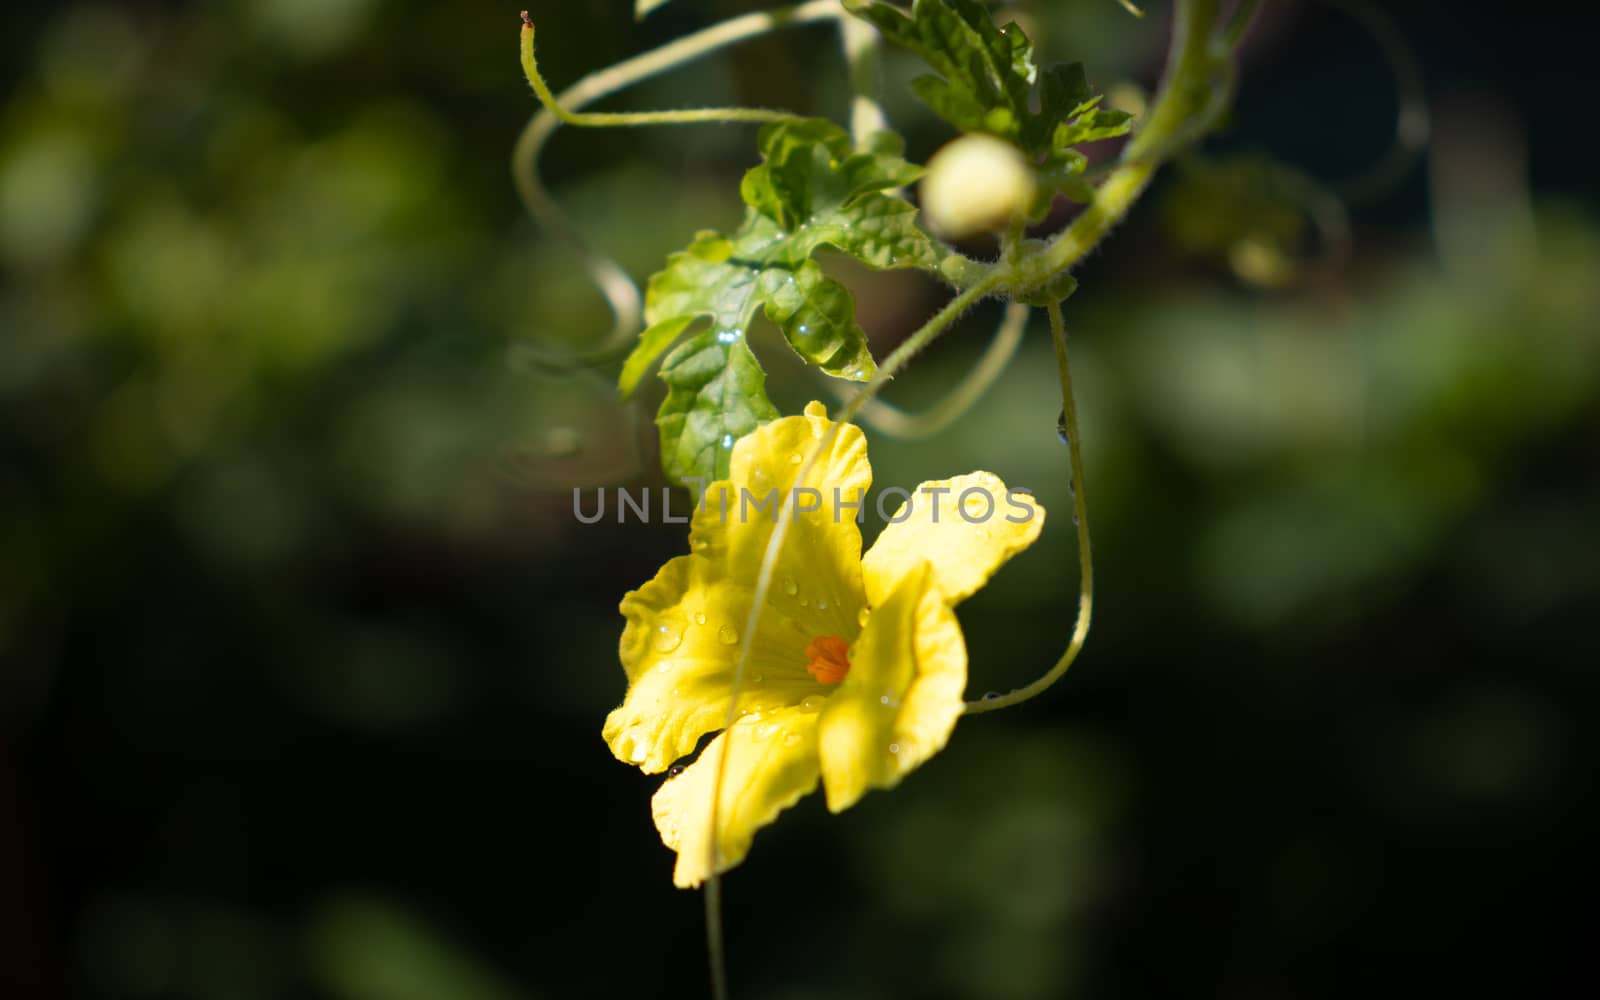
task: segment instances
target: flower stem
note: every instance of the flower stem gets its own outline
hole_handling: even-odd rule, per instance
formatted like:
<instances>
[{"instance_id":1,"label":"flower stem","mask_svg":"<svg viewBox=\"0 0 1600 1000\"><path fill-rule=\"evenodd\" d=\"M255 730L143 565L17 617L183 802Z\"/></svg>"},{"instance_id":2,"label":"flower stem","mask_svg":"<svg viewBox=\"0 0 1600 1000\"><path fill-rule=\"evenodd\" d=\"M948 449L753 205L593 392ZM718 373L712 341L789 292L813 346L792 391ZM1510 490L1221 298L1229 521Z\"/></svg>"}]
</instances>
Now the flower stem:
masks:
<instances>
[{"instance_id":1,"label":"flower stem","mask_svg":"<svg viewBox=\"0 0 1600 1000\"><path fill-rule=\"evenodd\" d=\"M704 889L705 914L713 1000L728 1000L729 995L727 978L721 906L721 887L720 878L713 869L712 874L706 881Z\"/></svg>"},{"instance_id":2,"label":"flower stem","mask_svg":"<svg viewBox=\"0 0 1600 1000\"><path fill-rule=\"evenodd\" d=\"M998 270L957 295L887 358L874 377L841 410L836 420L810 450L793 481L796 486L806 483L820 456L829 449L840 431L914 355L934 339L969 307L994 290L1004 276ZM722 786L732 740L727 738L720 740L708 820L710 833L707 842L709 876L705 879L707 935L713 970L713 995L716 1000L727 1000L720 905L719 838ZM756 636L772 585L777 561L795 517L794 509L800 490L791 489L785 494L763 554L742 635ZM751 642L741 642L730 686L728 706L723 728L728 734L737 718L738 697L747 676Z\"/></svg>"},{"instance_id":3,"label":"flower stem","mask_svg":"<svg viewBox=\"0 0 1600 1000\"><path fill-rule=\"evenodd\" d=\"M1033 698L1047 689L1063 676L1081 651L1089 631L1093 602L1093 569L1077 411L1070 372L1066 331L1059 303L1051 303L1047 309L1058 366L1073 492L1074 518L1077 529L1080 578L1079 608L1073 632L1066 651L1048 672L1033 682L1004 695L967 703L963 714L979 714L1013 706Z\"/></svg>"}]
</instances>

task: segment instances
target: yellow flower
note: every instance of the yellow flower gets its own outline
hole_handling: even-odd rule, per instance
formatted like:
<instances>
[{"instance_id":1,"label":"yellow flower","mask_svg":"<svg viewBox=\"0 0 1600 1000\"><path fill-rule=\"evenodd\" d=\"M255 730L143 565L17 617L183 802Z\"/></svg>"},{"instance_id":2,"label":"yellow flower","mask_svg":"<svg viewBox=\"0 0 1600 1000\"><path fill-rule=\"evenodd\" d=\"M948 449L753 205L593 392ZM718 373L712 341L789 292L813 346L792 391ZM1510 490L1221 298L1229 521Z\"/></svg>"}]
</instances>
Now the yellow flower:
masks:
<instances>
[{"instance_id":1,"label":"yellow flower","mask_svg":"<svg viewBox=\"0 0 1600 1000\"><path fill-rule=\"evenodd\" d=\"M1036 502L985 471L922 485L904 502L864 558L856 516L866 506L871 477L863 434L852 424L841 425L803 483L795 482L806 456L833 425L815 401L799 416L775 420L736 443L728 479L708 486L691 524L691 554L671 559L648 584L624 596L620 657L630 682L623 704L610 713L602 732L616 758L659 773L693 752L702 737L725 726L741 644L750 649L733 725L709 743L697 760L666 781L653 798L653 816L664 843L678 853L674 882L694 887L709 876L711 800L723 744L728 744L717 815L717 871L724 871L743 861L755 832L823 781L829 811L844 811L872 788L888 788L943 747L963 707L967 650L952 607L980 588L998 567L1037 538L1045 512ZM742 635L778 509L793 490L794 512L755 634Z\"/></svg>"}]
</instances>

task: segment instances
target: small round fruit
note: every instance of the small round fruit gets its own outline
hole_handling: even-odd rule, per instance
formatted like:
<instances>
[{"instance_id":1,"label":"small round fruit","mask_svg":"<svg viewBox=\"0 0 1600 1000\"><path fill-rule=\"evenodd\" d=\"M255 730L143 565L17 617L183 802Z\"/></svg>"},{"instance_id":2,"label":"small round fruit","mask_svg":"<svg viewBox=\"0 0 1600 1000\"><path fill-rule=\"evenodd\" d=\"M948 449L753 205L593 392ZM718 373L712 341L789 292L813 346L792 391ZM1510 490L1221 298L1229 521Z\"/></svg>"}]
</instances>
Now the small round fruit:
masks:
<instances>
[{"instance_id":1,"label":"small round fruit","mask_svg":"<svg viewBox=\"0 0 1600 1000\"><path fill-rule=\"evenodd\" d=\"M941 147L928 162L926 173L920 183L921 205L930 226L944 238L959 239L976 234L1004 229L1013 217L1027 212L1037 192L1033 169L1021 153L1010 144L986 134L967 134Z\"/></svg>"}]
</instances>

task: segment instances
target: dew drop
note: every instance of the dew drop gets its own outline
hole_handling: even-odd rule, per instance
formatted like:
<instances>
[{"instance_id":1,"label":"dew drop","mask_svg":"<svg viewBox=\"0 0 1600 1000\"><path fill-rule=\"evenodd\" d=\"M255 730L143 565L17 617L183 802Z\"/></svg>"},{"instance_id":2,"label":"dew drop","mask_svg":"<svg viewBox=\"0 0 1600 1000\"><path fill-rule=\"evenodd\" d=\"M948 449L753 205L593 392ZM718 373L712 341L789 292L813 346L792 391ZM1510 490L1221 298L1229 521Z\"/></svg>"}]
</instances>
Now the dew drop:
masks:
<instances>
[{"instance_id":1,"label":"dew drop","mask_svg":"<svg viewBox=\"0 0 1600 1000\"><path fill-rule=\"evenodd\" d=\"M670 767L667 773L669 778L675 777L683 772L685 769L684 765L675 764Z\"/></svg>"},{"instance_id":2,"label":"dew drop","mask_svg":"<svg viewBox=\"0 0 1600 1000\"><path fill-rule=\"evenodd\" d=\"M870 616L870 611L864 607L859 610L857 618L859 627L865 627Z\"/></svg>"},{"instance_id":3,"label":"dew drop","mask_svg":"<svg viewBox=\"0 0 1600 1000\"><path fill-rule=\"evenodd\" d=\"M1001 697L1000 692L990 690L983 695L983 700L988 701L995 700Z\"/></svg>"},{"instance_id":4,"label":"dew drop","mask_svg":"<svg viewBox=\"0 0 1600 1000\"><path fill-rule=\"evenodd\" d=\"M707 619L704 613L697 612L694 616L694 620L697 625L702 625L706 624Z\"/></svg>"},{"instance_id":5,"label":"dew drop","mask_svg":"<svg viewBox=\"0 0 1600 1000\"><path fill-rule=\"evenodd\" d=\"M756 727L754 731L753 735L756 740L766 740L771 736L777 727L771 724L767 724Z\"/></svg>"},{"instance_id":6,"label":"dew drop","mask_svg":"<svg viewBox=\"0 0 1600 1000\"><path fill-rule=\"evenodd\" d=\"M734 436L730 433L725 433L721 439L721 447L726 450L731 450L734 444Z\"/></svg>"},{"instance_id":7,"label":"dew drop","mask_svg":"<svg viewBox=\"0 0 1600 1000\"><path fill-rule=\"evenodd\" d=\"M898 754L900 751L900 745L897 743L890 743L888 746L888 752L891 754Z\"/></svg>"},{"instance_id":8,"label":"dew drop","mask_svg":"<svg viewBox=\"0 0 1600 1000\"><path fill-rule=\"evenodd\" d=\"M733 329L719 331L717 335L717 340L722 343L727 344L731 344L740 338L740 331Z\"/></svg>"},{"instance_id":9,"label":"dew drop","mask_svg":"<svg viewBox=\"0 0 1600 1000\"><path fill-rule=\"evenodd\" d=\"M813 710L820 709L826 701L826 697L819 695L813 695L805 698L802 702L802 707L809 710Z\"/></svg>"},{"instance_id":10,"label":"dew drop","mask_svg":"<svg viewBox=\"0 0 1600 1000\"><path fill-rule=\"evenodd\" d=\"M720 626L717 634L719 641L726 645L732 645L738 642L739 636L737 630L732 626L728 624L724 624Z\"/></svg>"},{"instance_id":11,"label":"dew drop","mask_svg":"<svg viewBox=\"0 0 1600 1000\"><path fill-rule=\"evenodd\" d=\"M681 627L671 623L663 623L657 627L654 642L655 648L661 652L671 652L680 646L683 636Z\"/></svg>"},{"instance_id":12,"label":"dew drop","mask_svg":"<svg viewBox=\"0 0 1600 1000\"><path fill-rule=\"evenodd\" d=\"M798 593L798 586L794 579L786 576L783 582L783 587L785 594L792 597Z\"/></svg>"},{"instance_id":13,"label":"dew drop","mask_svg":"<svg viewBox=\"0 0 1600 1000\"><path fill-rule=\"evenodd\" d=\"M829 603L826 598L819 598L816 605L818 610L827 610Z\"/></svg>"},{"instance_id":14,"label":"dew drop","mask_svg":"<svg viewBox=\"0 0 1600 1000\"><path fill-rule=\"evenodd\" d=\"M890 694L886 693L881 695L879 701L881 705L888 706L895 703L895 699Z\"/></svg>"},{"instance_id":15,"label":"dew drop","mask_svg":"<svg viewBox=\"0 0 1600 1000\"><path fill-rule=\"evenodd\" d=\"M764 675L760 673L754 673L751 678L751 684L761 684L764 680Z\"/></svg>"},{"instance_id":16,"label":"dew drop","mask_svg":"<svg viewBox=\"0 0 1600 1000\"><path fill-rule=\"evenodd\" d=\"M1060 412L1056 426L1056 431L1060 440L1063 445L1070 446L1071 442L1070 434L1068 430L1066 409L1064 407Z\"/></svg>"},{"instance_id":17,"label":"dew drop","mask_svg":"<svg viewBox=\"0 0 1600 1000\"><path fill-rule=\"evenodd\" d=\"M803 607L809 607L809 599L802 596L799 600L799 604Z\"/></svg>"},{"instance_id":18,"label":"dew drop","mask_svg":"<svg viewBox=\"0 0 1600 1000\"><path fill-rule=\"evenodd\" d=\"M801 738L799 733L791 731L786 733L783 739L784 746L793 746L798 744Z\"/></svg>"},{"instance_id":19,"label":"dew drop","mask_svg":"<svg viewBox=\"0 0 1600 1000\"><path fill-rule=\"evenodd\" d=\"M809 324L802 323L797 325L796 330L797 335L802 336L808 335L810 331Z\"/></svg>"}]
</instances>

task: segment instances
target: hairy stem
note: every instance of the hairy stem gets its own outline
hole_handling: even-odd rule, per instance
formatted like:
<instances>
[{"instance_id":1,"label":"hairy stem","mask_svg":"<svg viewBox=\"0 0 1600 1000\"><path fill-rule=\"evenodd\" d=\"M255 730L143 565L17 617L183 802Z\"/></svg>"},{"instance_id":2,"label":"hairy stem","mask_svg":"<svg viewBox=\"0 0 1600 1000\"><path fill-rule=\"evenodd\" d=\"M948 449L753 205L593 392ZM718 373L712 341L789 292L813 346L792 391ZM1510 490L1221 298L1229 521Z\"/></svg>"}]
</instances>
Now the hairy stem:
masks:
<instances>
[{"instance_id":1,"label":"hairy stem","mask_svg":"<svg viewBox=\"0 0 1600 1000\"><path fill-rule=\"evenodd\" d=\"M1218 0L1180 0L1175 9L1172 47L1163 86L1145 121L1123 152L1121 163L1096 190L1095 200L1039 254L1015 267L1014 287L1035 287L1077 263L1124 217L1148 185L1159 165L1176 148L1175 140L1201 132L1225 103L1214 98L1215 68L1221 63L1212 30L1217 18Z\"/></svg>"}]
</instances>

